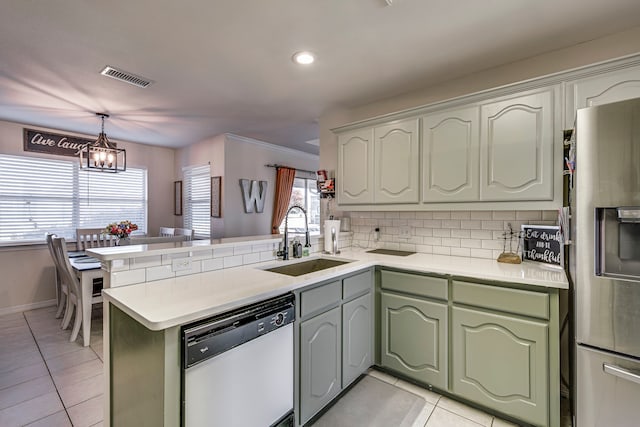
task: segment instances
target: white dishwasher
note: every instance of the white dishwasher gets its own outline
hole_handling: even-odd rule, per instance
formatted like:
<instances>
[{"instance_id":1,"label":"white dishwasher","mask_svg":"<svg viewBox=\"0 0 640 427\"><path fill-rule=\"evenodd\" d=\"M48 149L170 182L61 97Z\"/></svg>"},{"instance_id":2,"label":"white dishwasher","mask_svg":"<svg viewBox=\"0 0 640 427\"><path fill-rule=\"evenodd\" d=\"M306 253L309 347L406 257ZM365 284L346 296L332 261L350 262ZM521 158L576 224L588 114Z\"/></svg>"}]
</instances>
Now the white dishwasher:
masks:
<instances>
[{"instance_id":1,"label":"white dishwasher","mask_svg":"<svg viewBox=\"0 0 640 427\"><path fill-rule=\"evenodd\" d=\"M182 332L183 353L182 358L182 426L187 427L213 426L236 427L276 427L293 426L293 389L294 353L293 344L294 294L287 294L235 310L183 327Z\"/></svg>"}]
</instances>

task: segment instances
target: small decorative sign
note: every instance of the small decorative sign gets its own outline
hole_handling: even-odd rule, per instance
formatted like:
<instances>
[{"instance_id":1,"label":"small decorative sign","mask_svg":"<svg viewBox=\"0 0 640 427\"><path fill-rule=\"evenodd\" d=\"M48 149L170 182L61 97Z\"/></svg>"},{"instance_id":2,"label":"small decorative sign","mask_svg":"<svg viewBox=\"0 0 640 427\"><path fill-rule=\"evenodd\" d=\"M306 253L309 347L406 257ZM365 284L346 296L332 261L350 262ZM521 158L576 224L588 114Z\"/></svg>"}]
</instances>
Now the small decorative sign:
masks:
<instances>
[{"instance_id":1,"label":"small decorative sign","mask_svg":"<svg viewBox=\"0 0 640 427\"><path fill-rule=\"evenodd\" d=\"M211 177L211 217L220 218L221 216L221 182L222 176Z\"/></svg>"},{"instance_id":2,"label":"small decorative sign","mask_svg":"<svg viewBox=\"0 0 640 427\"><path fill-rule=\"evenodd\" d=\"M78 157L82 149L88 144L92 144L94 141L88 139L40 131L24 128L23 135L24 147L24 151L38 152L43 153L74 157Z\"/></svg>"},{"instance_id":3,"label":"small decorative sign","mask_svg":"<svg viewBox=\"0 0 640 427\"><path fill-rule=\"evenodd\" d=\"M559 226L526 225L522 225L522 242L523 252L522 259L546 263L560 266L564 265L562 237Z\"/></svg>"}]
</instances>

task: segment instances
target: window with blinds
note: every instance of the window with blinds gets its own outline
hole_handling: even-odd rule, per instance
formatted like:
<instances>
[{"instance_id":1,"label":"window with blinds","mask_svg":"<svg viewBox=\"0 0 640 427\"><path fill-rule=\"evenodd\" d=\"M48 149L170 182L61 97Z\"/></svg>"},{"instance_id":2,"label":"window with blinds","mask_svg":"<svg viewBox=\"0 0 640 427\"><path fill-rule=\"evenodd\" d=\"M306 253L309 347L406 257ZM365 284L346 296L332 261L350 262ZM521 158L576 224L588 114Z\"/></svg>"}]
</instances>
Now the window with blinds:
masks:
<instances>
[{"instance_id":1,"label":"window with blinds","mask_svg":"<svg viewBox=\"0 0 640 427\"><path fill-rule=\"evenodd\" d=\"M201 238L209 238L211 231L210 208L211 210L211 186L210 165L202 166L191 166L183 168L184 190L184 227L194 230L194 237Z\"/></svg>"},{"instance_id":2,"label":"window with blinds","mask_svg":"<svg viewBox=\"0 0 640 427\"><path fill-rule=\"evenodd\" d=\"M110 223L128 219L139 226L139 233L147 233L147 173L145 169L127 168L126 172L115 174L107 174L84 171L80 171L77 161L43 159L42 158L0 155L0 245L7 245L29 243L44 243L46 232L51 232L70 240L75 240L75 228L104 227Z\"/></svg>"}]
</instances>

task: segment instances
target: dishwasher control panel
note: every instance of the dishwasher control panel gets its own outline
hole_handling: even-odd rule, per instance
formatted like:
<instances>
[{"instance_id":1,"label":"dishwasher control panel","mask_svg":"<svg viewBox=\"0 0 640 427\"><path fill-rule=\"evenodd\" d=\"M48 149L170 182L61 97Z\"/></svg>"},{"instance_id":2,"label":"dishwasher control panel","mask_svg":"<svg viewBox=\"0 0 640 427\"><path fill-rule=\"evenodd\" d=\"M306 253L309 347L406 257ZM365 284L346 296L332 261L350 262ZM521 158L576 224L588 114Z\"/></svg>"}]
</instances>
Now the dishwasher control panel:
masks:
<instances>
[{"instance_id":1,"label":"dishwasher control panel","mask_svg":"<svg viewBox=\"0 0 640 427\"><path fill-rule=\"evenodd\" d=\"M277 329L294 321L295 316L294 297L293 293L285 295L237 309L193 324L187 325L182 328L183 359L183 368L186 369L203 361Z\"/></svg>"}]
</instances>

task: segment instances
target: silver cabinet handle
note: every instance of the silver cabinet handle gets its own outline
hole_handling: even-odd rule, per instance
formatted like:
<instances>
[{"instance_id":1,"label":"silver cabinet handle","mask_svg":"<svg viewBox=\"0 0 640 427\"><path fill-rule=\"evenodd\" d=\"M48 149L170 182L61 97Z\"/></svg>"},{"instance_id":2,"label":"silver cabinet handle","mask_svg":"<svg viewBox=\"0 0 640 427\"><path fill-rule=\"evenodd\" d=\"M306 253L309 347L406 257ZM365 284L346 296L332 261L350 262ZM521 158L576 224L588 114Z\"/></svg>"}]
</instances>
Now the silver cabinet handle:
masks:
<instances>
[{"instance_id":1,"label":"silver cabinet handle","mask_svg":"<svg viewBox=\"0 0 640 427\"><path fill-rule=\"evenodd\" d=\"M603 368L604 372L615 376L635 383L640 384L640 374L635 373L627 369L605 363L603 363Z\"/></svg>"}]
</instances>

